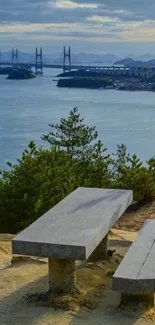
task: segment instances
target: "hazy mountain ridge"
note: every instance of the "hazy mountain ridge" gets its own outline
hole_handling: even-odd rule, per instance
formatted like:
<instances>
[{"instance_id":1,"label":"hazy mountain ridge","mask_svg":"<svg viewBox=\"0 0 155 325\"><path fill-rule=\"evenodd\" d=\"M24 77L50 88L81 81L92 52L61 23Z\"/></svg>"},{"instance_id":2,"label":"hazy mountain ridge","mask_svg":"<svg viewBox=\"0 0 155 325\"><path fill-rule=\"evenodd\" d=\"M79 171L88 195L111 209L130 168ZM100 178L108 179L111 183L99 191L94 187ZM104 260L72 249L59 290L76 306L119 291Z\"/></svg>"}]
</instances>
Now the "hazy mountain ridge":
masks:
<instances>
[{"instance_id":1,"label":"hazy mountain ridge","mask_svg":"<svg viewBox=\"0 0 155 325\"><path fill-rule=\"evenodd\" d=\"M148 53L147 53L140 55L128 54L128 55L124 57L124 59L129 58L135 61L147 61L151 60L155 58L155 55L152 55Z\"/></svg>"},{"instance_id":2,"label":"hazy mountain ridge","mask_svg":"<svg viewBox=\"0 0 155 325\"><path fill-rule=\"evenodd\" d=\"M146 61L136 61L130 58L126 58L115 62L114 64L117 65L134 66L132 67L139 66L155 66L155 59L153 59Z\"/></svg>"},{"instance_id":3,"label":"hazy mountain ridge","mask_svg":"<svg viewBox=\"0 0 155 325\"><path fill-rule=\"evenodd\" d=\"M111 53L104 54L84 53L86 52L73 53L72 51L71 56L71 60L72 64L85 64L94 63L117 64L131 64L135 66L138 61L138 64L142 64L144 63L154 65L155 58L150 54L146 54L139 56L132 55L132 54L127 57L123 58L117 56ZM63 62L63 52L44 53L43 51L43 62L47 63L51 63L62 64ZM19 52L19 62L28 63L34 63L35 61L35 51L34 49L34 53L27 53L20 51ZM1 55L1 61L6 61L11 62L11 51L7 51L9 52L2 52Z\"/></svg>"}]
</instances>

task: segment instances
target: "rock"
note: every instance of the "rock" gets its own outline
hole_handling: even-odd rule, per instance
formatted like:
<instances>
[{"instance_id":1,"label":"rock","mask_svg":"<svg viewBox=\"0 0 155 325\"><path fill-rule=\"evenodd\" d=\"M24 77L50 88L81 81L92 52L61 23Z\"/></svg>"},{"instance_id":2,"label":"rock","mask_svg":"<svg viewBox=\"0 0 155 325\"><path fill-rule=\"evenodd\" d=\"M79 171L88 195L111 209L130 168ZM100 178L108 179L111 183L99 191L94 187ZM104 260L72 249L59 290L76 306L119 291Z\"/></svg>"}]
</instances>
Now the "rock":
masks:
<instances>
[{"instance_id":1,"label":"rock","mask_svg":"<svg viewBox=\"0 0 155 325\"><path fill-rule=\"evenodd\" d=\"M31 261L33 260L29 257L25 256L13 256L11 260L11 264L13 264L25 262Z\"/></svg>"},{"instance_id":2,"label":"rock","mask_svg":"<svg viewBox=\"0 0 155 325\"><path fill-rule=\"evenodd\" d=\"M107 271L106 275L110 277L112 277L113 276L115 272L112 270L108 270L110 271Z\"/></svg>"},{"instance_id":3,"label":"rock","mask_svg":"<svg viewBox=\"0 0 155 325\"><path fill-rule=\"evenodd\" d=\"M113 255L116 251L115 249L109 249L108 252L108 257L112 257Z\"/></svg>"}]
</instances>

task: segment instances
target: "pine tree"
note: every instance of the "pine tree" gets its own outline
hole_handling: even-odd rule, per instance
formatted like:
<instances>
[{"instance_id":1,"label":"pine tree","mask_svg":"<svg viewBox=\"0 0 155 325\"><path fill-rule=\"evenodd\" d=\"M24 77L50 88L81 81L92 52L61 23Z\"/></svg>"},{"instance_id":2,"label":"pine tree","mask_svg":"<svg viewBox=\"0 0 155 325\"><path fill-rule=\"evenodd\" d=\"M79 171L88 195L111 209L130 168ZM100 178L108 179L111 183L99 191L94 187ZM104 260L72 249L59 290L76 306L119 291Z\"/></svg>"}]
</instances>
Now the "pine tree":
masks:
<instances>
[{"instance_id":1,"label":"pine tree","mask_svg":"<svg viewBox=\"0 0 155 325\"><path fill-rule=\"evenodd\" d=\"M93 145L91 144L98 136L98 134L95 126L91 127L87 126L83 123L84 119L80 117L77 107L70 111L68 119L62 118L61 117L60 124L55 124L57 125L52 124L48 125L52 128L52 131L47 134L42 136L43 140L48 142L52 147L56 147L58 149L62 149L76 156L80 154L81 155L85 153L86 152L93 150Z\"/></svg>"}]
</instances>

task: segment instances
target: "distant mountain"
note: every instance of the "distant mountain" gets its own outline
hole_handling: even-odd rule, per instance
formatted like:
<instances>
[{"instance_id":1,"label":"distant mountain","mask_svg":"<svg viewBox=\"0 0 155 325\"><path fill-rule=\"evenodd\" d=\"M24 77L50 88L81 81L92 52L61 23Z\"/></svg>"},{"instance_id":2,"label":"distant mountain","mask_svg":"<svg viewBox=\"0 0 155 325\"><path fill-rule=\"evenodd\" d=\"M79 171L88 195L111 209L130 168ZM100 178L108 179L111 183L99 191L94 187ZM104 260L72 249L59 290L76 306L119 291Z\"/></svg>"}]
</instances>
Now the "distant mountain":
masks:
<instances>
[{"instance_id":1,"label":"distant mountain","mask_svg":"<svg viewBox=\"0 0 155 325\"><path fill-rule=\"evenodd\" d=\"M115 62L114 64L117 65L134 66L132 67L139 66L155 66L155 59L147 61L136 61L130 58L125 58L127 59L123 59Z\"/></svg>"},{"instance_id":2,"label":"distant mountain","mask_svg":"<svg viewBox=\"0 0 155 325\"><path fill-rule=\"evenodd\" d=\"M146 54L139 56L132 55L124 58L119 57L110 53L106 54L97 54L81 52L76 54L72 52L71 55L71 62L74 64L85 64L94 63L117 64L133 64L134 67L136 61L138 64L142 64L143 61L147 62L154 59L154 56L150 55L151 54ZM63 53L61 52L59 53L55 53L49 54L46 56L50 63L52 61L58 64L62 64L63 62ZM117 63L120 62L122 63Z\"/></svg>"},{"instance_id":3,"label":"distant mountain","mask_svg":"<svg viewBox=\"0 0 155 325\"><path fill-rule=\"evenodd\" d=\"M82 52L77 54L71 53L71 62L74 64L82 64L87 63L85 64L94 63L113 63L120 58L112 54L106 54L102 55L100 54L86 53ZM59 63L59 64L63 62L63 53L60 53L58 57L55 59L55 63Z\"/></svg>"},{"instance_id":4,"label":"distant mountain","mask_svg":"<svg viewBox=\"0 0 155 325\"><path fill-rule=\"evenodd\" d=\"M150 60L144 63L150 66L155 66L155 59L151 59L153 60Z\"/></svg>"},{"instance_id":5,"label":"distant mountain","mask_svg":"<svg viewBox=\"0 0 155 325\"><path fill-rule=\"evenodd\" d=\"M127 58L114 62L115 65L122 65L131 64L136 61L132 60L134 59L128 58Z\"/></svg>"},{"instance_id":6,"label":"distant mountain","mask_svg":"<svg viewBox=\"0 0 155 325\"><path fill-rule=\"evenodd\" d=\"M131 54L128 54L128 56L124 58L130 58L134 60L135 61L147 61L151 60L155 58L155 55L152 55L148 53L141 55L139 55L139 56Z\"/></svg>"},{"instance_id":7,"label":"distant mountain","mask_svg":"<svg viewBox=\"0 0 155 325\"><path fill-rule=\"evenodd\" d=\"M83 52L76 54L72 52L71 55L71 62L74 64L80 64L88 63L86 64L93 63L114 63L115 61L120 59L120 58L112 54L106 54L100 55L102 54L85 53ZM62 64L63 62L63 52L57 52L49 53L47 54L43 52L43 62L51 63L52 62L58 64ZM19 56L19 62L26 63L31 63L35 62L35 50L34 53L27 53L20 51L18 52ZM2 52L1 55L1 61L6 61L11 62L11 51L7 52Z\"/></svg>"},{"instance_id":8,"label":"distant mountain","mask_svg":"<svg viewBox=\"0 0 155 325\"><path fill-rule=\"evenodd\" d=\"M55 58L53 56L53 62L57 64L63 64L63 53L59 53ZM78 62L75 54L73 53L71 53L71 63L73 64L77 64ZM68 58L66 58L66 62L68 62ZM51 56L49 55L48 56L51 60Z\"/></svg>"},{"instance_id":9,"label":"distant mountain","mask_svg":"<svg viewBox=\"0 0 155 325\"><path fill-rule=\"evenodd\" d=\"M76 60L77 62L96 63L114 63L115 61L121 59L115 55L111 54L105 54L101 55L101 54L83 53L78 53L80 54L76 54Z\"/></svg>"},{"instance_id":10,"label":"distant mountain","mask_svg":"<svg viewBox=\"0 0 155 325\"><path fill-rule=\"evenodd\" d=\"M155 56L153 56L149 54L145 54L140 56L136 56L131 54L130 56L123 58L117 56L110 53L106 54L97 54L81 52L76 54L72 52L71 55L71 60L73 64L77 64L84 63L88 64L91 63L98 63L113 64L122 60L128 60L123 62L127 62L125 63L119 63L122 64L131 64L135 65L135 61L139 63L140 65L140 62L146 62L150 60L154 59ZM59 53L58 57L55 59L56 63L62 63L63 61L63 53Z\"/></svg>"},{"instance_id":11,"label":"distant mountain","mask_svg":"<svg viewBox=\"0 0 155 325\"><path fill-rule=\"evenodd\" d=\"M35 50L34 53L27 53L20 51L18 53L18 61L24 63L34 63L35 61ZM12 52L10 51L6 52L2 52L1 55L1 61L4 61L11 62L12 58ZM46 56L48 55L43 54L43 61L48 62L50 58L50 57ZM57 53L56 54L57 56Z\"/></svg>"},{"instance_id":12,"label":"distant mountain","mask_svg":"<svg viewBox=\"0 0 155 325\"><path fill-rule=\"evenodd\" d=\"M29 63L34 62L35 58L35 53L33 54L29 53L25 53L20 51L19 50L18 55L19 62L23 62L23 63L27 62ZM1 61L4 61L11 62L12 58L12 54L11 51L7 51L9 52L2 52L1 55Z\"/></svg>"},{"instance_id":13,"label":"distant mountain","mask_svg":"<svg viewBox=\"0 0 155 325\"><path fill-rule=\"evenodd\" d=\"M139 65L143 64L143 63L151 65L155 65L155 60L153 56L149 54L145 54L140 56L136 56L132 55L124 58L121 58L113 54L109 53L105 54L101 54L87 53L83 52L75 53L71 52L71 60L72 64L95 64L99 63L110 64L121 64L119 65L129 64L134 66L138 64ZM43 50L43 62L50 63L62 64L63 62L63 51L59 52L46 53L45 54ZM19 62L26 63L34 63L35 61L35 48L33 53L27 53L20 51L19 52ZM9 52L2 52L1 55L1 61L6 61L11 62L11 51L7 51Z\"/></svg>"},{"instance_id":14,"label":"distant mountain","mask_svg":"<svg viewBox=\"0 0 155 325\"><path fill-rule=\"evenodd\" d=\"M143 64L143 62L141 61L136 61L130 58L126 58L115 62L114 64L117 65L124 65L129 66L127 65L134 66L135 66Z\"/></svg>"}]
</instances>

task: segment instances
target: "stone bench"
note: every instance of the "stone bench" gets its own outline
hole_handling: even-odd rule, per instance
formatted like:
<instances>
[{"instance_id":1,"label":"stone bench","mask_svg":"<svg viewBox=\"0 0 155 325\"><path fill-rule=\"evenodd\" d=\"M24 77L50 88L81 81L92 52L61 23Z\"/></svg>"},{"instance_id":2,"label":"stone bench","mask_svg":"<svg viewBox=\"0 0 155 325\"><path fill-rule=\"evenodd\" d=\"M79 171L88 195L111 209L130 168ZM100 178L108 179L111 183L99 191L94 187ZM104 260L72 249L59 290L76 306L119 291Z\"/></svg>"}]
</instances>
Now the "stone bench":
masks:
<instances>
[{"instance_id":1,"label":"stone bench","mask_svg":"<svg viewBox=\"0 0 155 325\"><path fill-rule=\"evenodd\" d=\"M152 305L154 305L155 279L155 220L147 220L144 224L142 228L139 232L135 241L130 247L128 251L117 269L113 277L113 290L121 292L123 300L142 300L146 298L150 300Z\"/></svg>"},{"instance_id":2,"label":"stone bench","mask_svg":"<svg viewBox=\"0 0 155 325\"><path fill-rule=\"evenodd\" d=\"M49 288L55 290L59 290L70 293L76 291L76 281L75 260L100 259L106 256L106 251L107 235L110 229L124 212L132 201L132 191L126 190L96 189L98 188L78 188L50 210L23 231L12 240L12 252L15 254L47 257L49 260Z\"/></svg>"}]
</instances>

